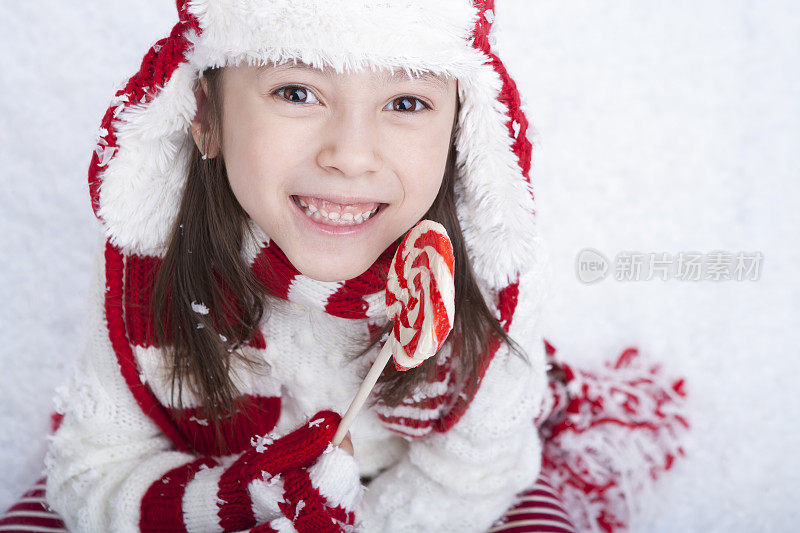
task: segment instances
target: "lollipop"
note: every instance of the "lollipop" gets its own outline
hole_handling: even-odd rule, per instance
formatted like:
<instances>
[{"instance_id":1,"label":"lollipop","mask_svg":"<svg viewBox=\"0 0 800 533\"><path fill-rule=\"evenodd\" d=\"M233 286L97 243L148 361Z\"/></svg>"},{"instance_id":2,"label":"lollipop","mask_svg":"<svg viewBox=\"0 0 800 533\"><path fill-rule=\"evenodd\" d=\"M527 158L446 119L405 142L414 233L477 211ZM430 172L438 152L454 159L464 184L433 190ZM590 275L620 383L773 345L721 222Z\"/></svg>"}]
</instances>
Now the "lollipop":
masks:
<instances>
[{"instance_id":1,"label":"lollipop","mask_svg":"<svg viewBox=\"0 0 800 533\"><path fill-rule=\"evenodd\" d=\"M369 371L341 422L331 442L338 447L389 359L393 354L396 370L403 371L419 366L441 348L453 326L454 314L454 256L451 242L444 227L439 223L429 220L422 220L407 233L394 255L389 271L385 297L387 317L393 322L392 332Z\"/></svg>"}]
</instances>

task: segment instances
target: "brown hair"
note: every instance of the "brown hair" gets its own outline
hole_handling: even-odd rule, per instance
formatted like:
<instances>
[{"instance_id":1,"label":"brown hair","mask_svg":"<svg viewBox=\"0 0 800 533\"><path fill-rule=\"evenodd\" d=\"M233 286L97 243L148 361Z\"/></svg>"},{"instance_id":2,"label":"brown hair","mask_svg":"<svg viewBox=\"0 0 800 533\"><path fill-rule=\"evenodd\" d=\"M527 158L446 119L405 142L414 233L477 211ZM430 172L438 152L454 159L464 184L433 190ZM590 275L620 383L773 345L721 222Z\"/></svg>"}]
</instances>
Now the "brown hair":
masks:
<instances>
[{"instance_id":1,"label":"brown hair","mask_svg":"<svg viewBox=\"0 0 800 533\"><path fill-rule=\"evenodd\" d=\"M249 216L237 201L230 187L222 154L206 159L189 137L191 155L186 184L177 218L168 240L166 255L154 279L150 308L158 344L172 349L165 352L172 369L171 378L173 401L177 384L178 397L174 414L182 417L182 390L187 385L203 402L200 412L215 421L218 445L227 449L219 424L249 403L230 379L231 359L235 357L255 372L266 362L249 358L239 349L251 336L265 312L269 311L268 300L273 297L242 258L240 253L245 231L249 231ZM445 343L451 343L456 383L467 392L469 402L477 389L478 370L491 342L493 332L527 362L518 345L505 332L484 300L469 261L455 206L455 136L460 105L457 101L449 153L441 187L430 209L422 218L437 221L445 227L453 245L455 260L455 310L454 327ZM391 361L378 380L379 401L389 406L399 405L421 382L434 380L440 352L417 367L403 372L396 372ZM222 139L222 111L221 68L209 68L202 74L208 82L207 101L201 116L204 138ZM356 360L373 348L385 334L391 331L392 323L388 322L384 328L371 334L368 345L348 357ZM209 314L198 314L191 305L194 301L206 303Z\"/></svg>"}]
</instances>

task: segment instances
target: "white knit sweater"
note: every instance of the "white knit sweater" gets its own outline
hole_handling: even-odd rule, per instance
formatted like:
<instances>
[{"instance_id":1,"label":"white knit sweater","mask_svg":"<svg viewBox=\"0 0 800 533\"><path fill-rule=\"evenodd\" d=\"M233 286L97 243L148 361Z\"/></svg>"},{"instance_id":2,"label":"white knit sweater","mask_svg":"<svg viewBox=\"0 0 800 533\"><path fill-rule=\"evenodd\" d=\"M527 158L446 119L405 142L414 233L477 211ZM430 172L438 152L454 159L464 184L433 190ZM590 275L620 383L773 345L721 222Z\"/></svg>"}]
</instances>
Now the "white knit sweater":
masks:
<instances>
[{"instance_id":1,"label":"white knit sweater","mask_svg":"<svg viewBox=\"0 0 800 533\"><path fill-rule=\"evenodd\" d=\"M516 494L536 481L541 463L541 443L532 420L540 411L547 388L543 343L536 326L538 299L525 290L539 283L521 277L519 302L509 334L527 351L531 364L527 365L503 345L495 355L468 410L449 431L414 438L389 430L365 404L351 429L355 460L338 448L315 467L311 478L326 497L337 501L358 496L359 476L370 479L356 513L359 530L367 533L416 532L484 532L511 506ZM170 470L198 458L174 449L170 441L138 405L123 378L105 327L103 235L96 254L85 348L80 353L70 380L56 391L56 407L65 417L53 436L45 459L48 501L72 531L138 531L142 498L148 488ZM331 409L343 415L361 384L357 376L377 355L377 346L369 358L350 363L343 357L367 337L367 322L340 318L292 302L281 302L269 310L261 324L267 348L256 352L270 364L270 376L258 376L236 368L233 374L241 392L259 396L281 396L283 405L275 432L282 436L304 423L318 410ZM187 531L221 531L216 505L218 482L223 469L237 457L217 458L225 465L201 470L188 482L181 506ZM135 349L140 375L164 405L170 406L168 382L156 349ZM258 522L281 516L276 504L282 497L281 487L253 481L250 487ZM406 415L423 419L427 413L409 407ZM284 530L294 531L289 519L283 519ZM186 405L198 405L196 399L184 396Z\"/></svg>"}]
</instances>

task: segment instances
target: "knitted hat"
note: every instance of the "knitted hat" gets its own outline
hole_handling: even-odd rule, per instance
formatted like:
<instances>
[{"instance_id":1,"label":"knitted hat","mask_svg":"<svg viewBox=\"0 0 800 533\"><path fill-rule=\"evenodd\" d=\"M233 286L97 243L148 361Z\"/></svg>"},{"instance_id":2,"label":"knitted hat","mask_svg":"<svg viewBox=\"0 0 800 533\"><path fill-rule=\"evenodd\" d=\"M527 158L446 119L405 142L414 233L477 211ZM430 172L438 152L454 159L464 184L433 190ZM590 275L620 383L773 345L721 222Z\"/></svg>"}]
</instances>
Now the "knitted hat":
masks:
<instances>
[{"instance_id":1,"label":"knitted hat","mask_svg":"<svg viewBox=\"0 0 800 533\"><path fill-rule=\"evenodd\" d=\"M98 142L88 173L93 212L102 221L108 241L123 253L162 258L177 215L187 175L190 151L183 148L198 106L194 94L200 73L208 68L269 61L279 62L294 58L319 68L335 68L337 72L372 68L405 69L407 73L426 71L457 77L461 105L455 142L457 150L456 207L469 258L483 290L497 291L517 281L519 273L530 269L540 257L535 223L532 184L529 177L531 144L526 137L528 126L515 83L492 48L493 0L323 0L177 0L179 19L169 37L159 40L144 57L141 70L119 89L103 119Z\"/></svg>"}]
</instances>

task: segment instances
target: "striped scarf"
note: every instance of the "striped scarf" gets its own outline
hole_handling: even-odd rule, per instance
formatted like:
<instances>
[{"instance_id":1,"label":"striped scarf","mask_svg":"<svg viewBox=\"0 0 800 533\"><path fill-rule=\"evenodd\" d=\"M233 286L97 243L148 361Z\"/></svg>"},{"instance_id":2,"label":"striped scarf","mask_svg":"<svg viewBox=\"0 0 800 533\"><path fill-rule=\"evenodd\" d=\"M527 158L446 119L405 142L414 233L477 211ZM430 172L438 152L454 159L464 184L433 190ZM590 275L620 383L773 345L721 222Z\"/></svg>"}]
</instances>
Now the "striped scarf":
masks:
<instances>
[{"instance_id":1,"label":"striped scarf","mask_svg":"<svg viewBox=\"0 0 800 533\"><path fill-rule=\"evenodd\" d=\"M385 306L384 301L387 275L394 255L403 237L390 244L366 271L354 278L345 281L323 282L307 277L298 271L274 241L263 242L261 252L252 260L251 269L272 294L282 299L322 310L331 315L349 319L369 319L380 320L382 314L384 318L381 322L385 324Z\"/></svg>"}]
</instances>

